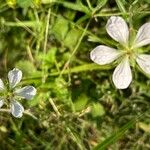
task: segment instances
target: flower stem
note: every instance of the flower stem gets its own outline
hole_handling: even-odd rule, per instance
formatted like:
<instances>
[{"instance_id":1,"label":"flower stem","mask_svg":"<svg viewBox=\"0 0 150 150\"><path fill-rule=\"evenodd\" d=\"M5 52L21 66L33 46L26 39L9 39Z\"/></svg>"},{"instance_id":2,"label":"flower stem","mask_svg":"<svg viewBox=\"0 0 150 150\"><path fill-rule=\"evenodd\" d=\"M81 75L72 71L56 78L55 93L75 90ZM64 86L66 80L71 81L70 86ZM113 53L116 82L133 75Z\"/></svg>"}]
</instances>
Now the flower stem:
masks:
<instances>
[{"instance_id":1,"label":"flower stem","mask_svg":"<svg viewBox=\"0 0 150 150\"><path fill-rule=\"evenodd\" d=\"M37 120L38 118L32 114L27 110L23 112L25 114L30 116L34 119ZM6 112L10 113L10 109L0 109L0 112Z\"/></svg>"},{"instance_id":2,"label":"flower stem","mask_svg":"<svg viewBox=\"0 0 150 150\"><path fill-rule=\"evenodd\" d=\"M49 98L49 101L57 115L60 116L61 115L53 100L51 99L53 98Z\"/></svg>"}]
</instances>

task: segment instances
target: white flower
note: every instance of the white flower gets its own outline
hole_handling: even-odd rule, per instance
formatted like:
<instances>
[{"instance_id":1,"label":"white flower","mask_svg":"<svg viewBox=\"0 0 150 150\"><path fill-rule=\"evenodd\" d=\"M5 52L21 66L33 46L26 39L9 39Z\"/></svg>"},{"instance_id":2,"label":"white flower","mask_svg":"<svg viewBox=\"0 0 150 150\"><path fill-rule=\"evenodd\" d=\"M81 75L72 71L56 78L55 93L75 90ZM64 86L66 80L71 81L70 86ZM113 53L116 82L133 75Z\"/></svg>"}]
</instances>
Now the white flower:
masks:
<instances>
[{"instance_id":1,"label":"white flower","mask_svg":"<svg viewBox=\"0 0 150 150\"><path fill-rule=\"evenodd\" d=\"M130 63L133 59L137 63L142 71L150 75L150 55L146 54L142 54L138 53L138 48L145 45L150 44L150 23L146 23L140 27L138 31L134 41L131 43L129 41L129 30L127 25L123 18L115 16L111 16L106 25L106 28L107 32L113 39L121 44L123 48L121 48L120 51L115 50L117 49L112 48L102 45L98 46L94 49L91 51L90 56L91 60L100 65L105 65L110 63L116 60L121 58L121 62L119 64L116 68L113 74L113 79L112 77L115 86L119 89L126 89L130 84L132 80L132 75L130 65Z\"/></svg>"},{"instance_id":2,"label":"white flower","mask_svg":"<svg viewBox=\"0 0 150 150\"><path fill-rule=\"evenodd\" d=\"M4 96L0 97L0 109L4 104L5 100L10 102L10 110L11 114L15 117L18 118L22 117L24 110L23 106L18 102L15 100L17 97L24 98L28 100L32 99L36 94L36 89L32 86L26 86L22 88L18 89L15 89L16 85L21 81L22 77L22 71L16 68L12 69L14 70L9 71L8 76L8 80L9 84L8 87L5 87L3 82L0 78L0 92L3 92L4 94Z\"/></svg>"}]
</instances>

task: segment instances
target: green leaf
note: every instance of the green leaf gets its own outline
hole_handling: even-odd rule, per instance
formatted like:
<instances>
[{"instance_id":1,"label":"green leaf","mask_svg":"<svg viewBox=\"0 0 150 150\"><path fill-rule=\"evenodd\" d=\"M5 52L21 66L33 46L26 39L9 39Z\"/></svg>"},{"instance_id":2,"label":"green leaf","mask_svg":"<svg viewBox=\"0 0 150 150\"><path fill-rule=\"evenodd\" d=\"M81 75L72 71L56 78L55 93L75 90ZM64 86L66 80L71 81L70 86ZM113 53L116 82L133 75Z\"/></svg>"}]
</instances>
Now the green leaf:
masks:
<instances>
[{"instance_id":1,"label":"green leaf","mask_svg":"<svg viewBox=\"0 0 150 150\"><path fill-rule=\"evenodd\" d=\"M37 72L36 71L36 69L34 65L32 65L34 64L27 60L20 60L22 61L18 61L15 65L17 68L21 69L24 74L25 77L33 75L33 73Z\"/></svg>"},{"instance_id":2,"label":"green leaf","mask_svg":"<svg viewBox=\"0 0 150 150\"><path fill-rule=\"evenodd\" d=\"M39 7L41 3L41 0L33 0L34 5L37 7Z\"/></svg>"},{"instance_id":3,"label":"green leaf","mask_svg":"<svg viewBox=\"0 0 150 150\"><path fill-rule=\"evenodd\" d=\"M39 52L39 56L38 54L36 59L40 62L43 61L44 62L44 66L48 68L49 68L55 64L56 56L57 48L55 47L51 47L48 51L46 55L41 52L40 54Z\"/></svg>"},{"instance_id":4,"label":"green leaf","mask_svg":"<svg viewBox=\"0 0 150 150\"><path fill-rule=\"evenodd\" d=\"M14 7L16 4L16 0L6 0L7 5L10 7Z\"/></svg>"},{"instance_id":5,"label":"green leaf","mask_svg":"<svg viewBox=\"0 0 150 150\"><path fill-rule=\"evenodd\" d=\"M66 1L56 0L42 0L42 3L45 4L54 3L55 4L59 4L67 8L77 11L83 12L87 14L87 15L91 15L91 13L88 7L84 5L83 5L81 1L77 1L76 3Z\"/></svg>"},{"instance_id":6,"label":"green leaf","mask_svg":"<svg viewBox=\"0 0 150 150\"><path fill-rule=\"evenodd\" d=\"M46 59L50 64L54 64L56 59L56 55L57 49L56 47L51 47L48 52L46 56Z\"/></svg>"},{"instance_id":7,"label":"green leaf","mask_svg":"<svg viewBox=\"0 0 150 150\"><path fill-rule=\"evenodd\" d=\"M51 47L46 54L46 55L42 53L38 53L40 54L37 56L38 61L44 61L44 64L47 65L54 64L56 59L55 55L56 57L57 48L55 47Z\"/></svg>"},{"instance_id":8,"label":"green leaf","mask_svg":"<svg viewBox=\"0 0 150 150\"><path fill-rule=\"evenodd\" d=\"M99 103L93 103L91 109L92 116L95 118L95 117L99 117L104 115L105 113L105 111L103 105L102 105Z\"/></svg>"},{"instance_id":9,"label":"green leaf","mask_svg":"<svg viewBox=\"0 0 150 150\"><path fill-rule=\"evenodd\" d=\"M91 15L91 13L89 9L87 8L89 7L87 7L80 2L78 3L69 2L65 1L67 2L63 1L64 2L60 1L56 1L58 0L52 2L57 3L58 3L62 5L67 8L78 11L86 13L87 15Z\"/></svg>"},{"instance_id":10,"label":"green leaf","mask_svg":"<svg viewBox=\"0 0 150 150\"><path fill-rule=\"evenodd\" d=\"M84 94L81 94L77 99L74 104L75 108L76 111L80 111L84 109L85 108L88 101L88 97Z\"/></svg>"},{"instance_id":11,"label":"green leaf","mask_svg":"<svg viewBox=\"0 0 150 150\"><path fill-rule=\"evenodd\" d=\"M77 44L78 40L80 37L82 32L80 32L82 31L74 28L68 32L64 41L65 46L69 47L71 49Z\"/></svg>"},{"instance_id":12,"label":"green leaf","mask_svg":"<svg viewBox=\"0 0 150 150\"><path fill-rule=\"evenodd\" d=\"M59 100L62 102L67 103L65 104L69 104L70 103L69 96L70 95L67 87L67 84L63 78L56 78L54 82L54 83L51 84L51 88L53 93L58 99Z\"/></svg>"},{"instance_id":13,"label":"green leaf","mask_svg":"<svg viewBox=\"0 0 150 150\"><path fill-rule=\"evenodd\" d=\"M76 15L76 13L72 10L69 9L64 12L64 17L68 19L67 20L71 21L72 20L73 21L75 19Z\"/></svg>"},{"instance_id":14,"label":"green leaf","mask_svg":"<svg viewBox=\"0 0 150 150\"><path fill-rule=\"evenodd\" d=\"M25 8L30 7L33 3L33 1L31 0L17 0L17 3L20 7Z\"/></svg>"},{"instance_id":15,"label":"green leaf","mask_svg":"<svg viewBox=\"0 0 150 150\"><path fill-rule=\"evenodd\" d=\"M57 18L57 20L56 20L54 25L52 29L53 32L57 39L62 40L64 39L68 31L68 27L69 29L68 25L68 21L62 18Z\"/></svg>"}]
</instances>

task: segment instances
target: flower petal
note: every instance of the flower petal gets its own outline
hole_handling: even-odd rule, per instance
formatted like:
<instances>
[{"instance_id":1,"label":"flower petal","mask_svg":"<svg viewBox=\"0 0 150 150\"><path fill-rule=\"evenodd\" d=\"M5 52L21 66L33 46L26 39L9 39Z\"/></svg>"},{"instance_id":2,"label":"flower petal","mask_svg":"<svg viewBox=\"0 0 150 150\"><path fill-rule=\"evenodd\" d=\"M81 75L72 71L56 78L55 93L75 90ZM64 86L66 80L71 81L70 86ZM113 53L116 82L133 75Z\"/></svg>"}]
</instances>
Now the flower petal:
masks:
<instances>
[{"instance_id":1,"label":"flower petal","mask_svg":"<svg viewBox=\"0 0 150 150\"><path fill-rule=\"evenodd\" d=\"M148 44L150 44L150 23L144 23L146 24L142 25L138 31L136 38L134 42L134 48L136 48L147 45Z\"/></svg>"},{"instance_id":2,"label":"flower petal","mask_svg":"<svg viewBox=\"0 0 150 150\"><path fill-rule=\"evenodd\" d=\"M126 89L128 87L132 80L132 75L130 66L129 61L127 56L116 68L113 74L113 81L116 87L116 88L121 89Z\"/></svg>"},{"instance_id":3,"label":"flower petal","mask_svg":"<svg viewBox=\"0 0 150 150\"><path fill-rule=\"evenodd\" d=\"M15 91L15 94L24 98L28 100L32 99L34 95L35 97L36 93L36 89L32 86L26 86L22 88Z\"/></svg>"},{"instance_id":4,"label":"flower petal","mask_svg":"<svg viewBox=\"0 0 150 150\"><path fill-rule=\"evenodd\" d=\"M0 79L0 89L1 91L5 89L3 81Z\"/></svg>"},{"instance_id":5,"label":"flower petal","mask_svg":"<svg viewBox=\"0 0 150 150\"><path fill-rule=\"evenodd\" d=\"M124 19L120 17L113 16L111 17L110 18L107 23L106 26L107 33L115 40L120 43L124 44L128 44L128 42L129 32L127 24Z\"/></svg>"},{"instance_id":6,"label":"flower petal","mask_svg":"<svg viewBox=\"0 0 150 150\"><path fill-rule=\"evenodd\" d=\"M112 62L116 59L121 55L121 52L117 52L117 50L103 45L99 45L101 46L98 46L94 49L91 51L90 56L91 60L98 64L103 65L108 64Z\"/></svg>"},{"instance_id":7,"label":"flower petal","mask_svg":"<svg viewBox=\"0 0 150 150\"><path fill-rule=\"evenodd\" d=\"M17 118L21 118L23 114L24 110L23 106L18 102L17 101L13 101L11 104L11 106L10 110L13 116Z\"/></svg>"},{"instance_id":8,"label":"flower petal","mask_svg":"<svg viewBox=\"0 0 150 150\"><path fill-rule=\"evenodd\" d=\"M138 64L143 71L148 74L150 74L150 55L142 54L141 54L137 56L136 60Z\"/></svg>"},{"instance_id":9,"label":"flower petal","mask_svg":"<svg viewBox=\"0 0 150 150\"><path fill-rule=\"evenodd\" d=\"M16 68L12 69L14 70L9 71L8 75L9 83L10 87L13 88L19 83L22 78L22 71Z\"/></svg>"},{"instance_id":10,"label":"flower petal","mask_svg":"<svg viewBox=\"0 0 150 150\"><path fill-rule=\"evenodd\" d=\"M0 98L0 109L4 104L4 100Z\"/></svg>"}]
</instances>

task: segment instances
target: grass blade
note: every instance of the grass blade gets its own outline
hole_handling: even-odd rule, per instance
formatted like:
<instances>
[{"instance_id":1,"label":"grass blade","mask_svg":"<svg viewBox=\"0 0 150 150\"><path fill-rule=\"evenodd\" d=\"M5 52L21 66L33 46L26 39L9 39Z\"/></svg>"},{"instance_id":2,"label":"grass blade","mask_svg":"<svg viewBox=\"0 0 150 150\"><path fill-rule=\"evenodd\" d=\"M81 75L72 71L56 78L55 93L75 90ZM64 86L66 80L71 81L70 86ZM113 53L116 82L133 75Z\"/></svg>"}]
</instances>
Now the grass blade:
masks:
<instances>
[{"instance_id":1,"label":"grass blade","mask_svg":"<svg viewBox=\"0 0 150 150\"><path fill-rule=\"evenodd\" d=\"M115 132L109 137L105 140L97 145L93 150L103 150L107 148L109 146L114 143L122 137L128 129L132 128L132 126L144 115L142 114L138 116L133 119L120 128L117 132Z\"/></svg>"},{"instance_id":2,"label":"grass blade","mask_svg":"<svg viewBox=\"0 0 150 150\"><path fill-rule=\"evenodd\" d=\"M127 13L123 3L121 0L116 0L116 2L120 11L124 13Z\"/></svg>"}]
</instances>

